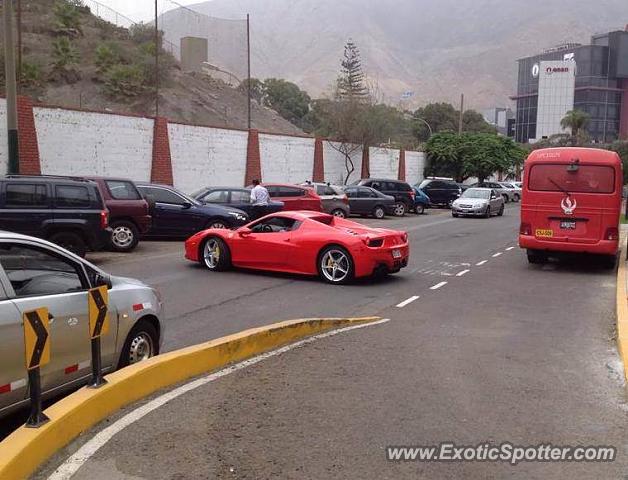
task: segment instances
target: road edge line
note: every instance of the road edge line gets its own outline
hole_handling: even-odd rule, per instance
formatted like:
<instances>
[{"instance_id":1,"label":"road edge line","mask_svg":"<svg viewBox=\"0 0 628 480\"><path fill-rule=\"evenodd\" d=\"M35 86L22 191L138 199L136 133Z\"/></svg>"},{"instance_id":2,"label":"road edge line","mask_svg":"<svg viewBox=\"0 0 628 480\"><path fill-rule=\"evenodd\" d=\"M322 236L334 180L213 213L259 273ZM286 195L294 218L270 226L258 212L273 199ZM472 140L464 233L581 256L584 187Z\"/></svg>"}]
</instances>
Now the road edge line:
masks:
<instances>
[{"instance_id":1,"label":"road edge line","mask_svg":"<svg viewBox=\"0 0 628 480\"><path fill-rule=\"evenodd\" d=\"M380 317L363 317L359 318L325 318L292 320L250 329L231 335L160 355L110 374L106 376L108 383L97 389L82 388L49 407L45 412L51 420L38 429L20 427L0 443L0 479L21 479L29 477L40 465L82 433L123 407L142 399L164 388L170 387L188 379L219 369L233 363L244 360L310 336L345 326L362 324L378 321Z\"/></svg>"},{"instance_id":2,"label":"road edge line","mask_svg":"<svg viewBox=\"0 0 628 480\"><path fill-rule=\"evenodd\" d=\"M627 252L626 235L624 234L620 238L621 247L617 277L616 303L617 329L617 346L619 354L623 363L625 381L628 381L628 303L626 269Z\"/></svg>"}]
</instances>

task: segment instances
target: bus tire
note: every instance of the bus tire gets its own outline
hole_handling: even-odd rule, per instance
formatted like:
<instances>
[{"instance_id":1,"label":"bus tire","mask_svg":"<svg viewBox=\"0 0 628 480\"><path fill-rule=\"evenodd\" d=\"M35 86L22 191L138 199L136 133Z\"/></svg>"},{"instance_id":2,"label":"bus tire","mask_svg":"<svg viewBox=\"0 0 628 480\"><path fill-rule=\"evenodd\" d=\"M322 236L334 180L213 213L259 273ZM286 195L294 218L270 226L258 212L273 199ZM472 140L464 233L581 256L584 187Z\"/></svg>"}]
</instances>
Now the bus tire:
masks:
<instances>
[{"instance_id":1,"label":"bus tire","mask_svg":"<svg viewBox=\"0 0 628 480\"><path fill-rule=\"evenodd\" d=\"M543 252L536 250L528 249L527 252L527 258L529 263L532 264L542 264L547 262L547 254Z\"/></svg>"}]
</instances>

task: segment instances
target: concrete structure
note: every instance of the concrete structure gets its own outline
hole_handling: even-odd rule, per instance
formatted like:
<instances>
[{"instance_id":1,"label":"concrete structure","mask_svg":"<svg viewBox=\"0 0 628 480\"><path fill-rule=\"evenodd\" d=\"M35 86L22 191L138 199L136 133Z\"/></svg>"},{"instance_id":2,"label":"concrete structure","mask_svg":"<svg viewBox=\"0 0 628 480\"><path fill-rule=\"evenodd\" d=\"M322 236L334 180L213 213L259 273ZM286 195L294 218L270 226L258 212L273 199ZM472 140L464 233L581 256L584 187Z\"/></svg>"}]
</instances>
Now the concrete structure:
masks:
<instances>
[{"instance_id":1,"label":"concrete structure","mask_svg":"<svg viewBox=\"0 0 628 480\"><path fill-rule=\"evenodd\" d=\"M171 184L189 193L207 185L248 185L254 177L263 181L299 183L311 179L342 184L350 171L349 183L368 175L394 179L404 179L410 183L422 181L426 155L420 152L401 152L396 149L351 147L350 162L346 159L339 144L320 138L280 135L261 132L172 123L161 117L156 119L137 116L33 105L29 98L19 97L20 149L20 171L27 174L106 175L126 177L134 180ZM8 152L6 135L0 141L0 174L6 173ZM0 98L0 129L6 121L6 102Z\"/></svg>"},{"instance_id":2,"label":"concrete structure","mask_svg":"<svg viewBox=\"0 0 628 480\"><path fill-rule=\"evenodd\" d=\"M181 63L181 67L184 72L201 72L203 64L208 61L208 41L206 38L192 37L183 37L180 41Z\"/></svg>"},{"instance_id":3,"label":"concrete structure","mask_svg":"<svg viewBox=\"0 0 628 480\"><path fill-rule=\"evenodd\" d=\"M517 94L511 98L517 102L515 137L518 142L534 141L552 133L563 133L557 115L552 114L548 107L552 105L562 110L569 95L566 91L567 86L558 87L553 77L550 82L542 64L549 62L567 63L571 65L569 75L575 74L573 93L573 100L570 104L568 110L577 109L585 112L591 117L586 131L593 142L609 143L619 138L628 138L628 26L626 31L618 31L592 36L590 45L567 44L549 49L540 54L520 59L517 90ZM547 98L555 94L560 95L563 99L553 99ZM567 72L558 72L560 77L566 77ZM540 106L541 94L544 98L544 106ZM564 78L566 82L572 81Z\"/></svg>"},{"instance_id":4,"label":"concrete structure","mask_svg":"<svg viewBox=\"0 0 628 480\"><path fill-rule=\"evenodd\" d=\"M548 138L553 135L563 133L561 122L568 111L572 110L574 105L576 64L572 61L555 61L551 62L540 62L539 85L537 116L537 128L536 133L537 139Z\"/></svg>"}]
</instances>

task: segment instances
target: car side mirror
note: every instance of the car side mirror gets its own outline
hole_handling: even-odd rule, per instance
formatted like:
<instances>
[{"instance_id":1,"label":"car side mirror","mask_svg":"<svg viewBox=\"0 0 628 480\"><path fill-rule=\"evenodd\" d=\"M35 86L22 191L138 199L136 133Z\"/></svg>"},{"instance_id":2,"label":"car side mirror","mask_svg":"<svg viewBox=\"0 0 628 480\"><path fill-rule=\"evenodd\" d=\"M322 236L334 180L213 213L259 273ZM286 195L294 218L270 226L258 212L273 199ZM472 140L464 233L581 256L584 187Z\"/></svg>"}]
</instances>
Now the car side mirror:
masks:
<instances>
[{"instance_id":1,"label":"car side mirror","mask_svg":"<svg viewBox=\"0 0 628 480\"><path fill-rule=\"evenodd\" d=\"M97 287L106 286L108 290L112 288L112 284L110 276L105 274L97 273L95 277L95 286Z\"/></svg>"},{"instance_id":2,"label":"car side mirror","mask_svg":"<svg viewBox=\"0 0 628 480\"><path fill-rule=\"evenodd\" d=\"M250 228L246 227L241 227L241 228L237 230L237 232L240 237L244 237L249 236L252 232L252 230Z\"/></svg>"},{"instance_id":3,"label":"car side mirror","mask_svg":"<svg viewBox=\"0 0 628 480\"><path fill-rule=\"evenodd\" d=\"M190 209L192 207L192 203L188 202L184 202L182 205L183 209Z\"/></svg>"}]
</instances>

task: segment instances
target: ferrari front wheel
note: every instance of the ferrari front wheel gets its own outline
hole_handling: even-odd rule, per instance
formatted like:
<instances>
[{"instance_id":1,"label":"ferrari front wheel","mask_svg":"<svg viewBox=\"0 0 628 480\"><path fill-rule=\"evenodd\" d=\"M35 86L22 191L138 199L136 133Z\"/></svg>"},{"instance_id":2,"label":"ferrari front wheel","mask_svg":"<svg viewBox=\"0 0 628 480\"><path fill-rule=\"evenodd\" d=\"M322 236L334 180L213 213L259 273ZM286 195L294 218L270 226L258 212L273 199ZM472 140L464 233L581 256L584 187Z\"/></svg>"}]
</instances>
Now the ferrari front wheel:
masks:
<instances>
[{"instance_id":1,"label":"ferrari front wheel","mask_svg":"<svg viewBox=\"0 0 628 480\"><path fill-rule=\"evenodd\" d=\"M329 246L322 251L319 257L318 267L319 277L328 283L335 284L345 284L352 280L354 275L354 266L352 257L347 250L339 246Z\"/></svg>"},{"instance_id":2,"label":"ferrari front wheel","mask_svg":"<svg viewBox=\"0 0 628 480\"><path fill-rule=\"evenodd\" d=\"M202 255L200 259L201 263L207 268L212 271L224 271L231 267L231 261L229 248L223 240L217 237L209 237L204 243L202 249Z\"/></svg>"}]
</instances>

